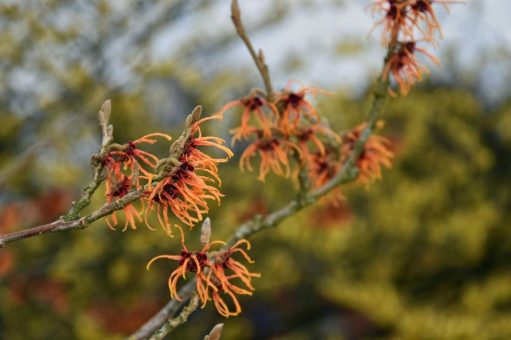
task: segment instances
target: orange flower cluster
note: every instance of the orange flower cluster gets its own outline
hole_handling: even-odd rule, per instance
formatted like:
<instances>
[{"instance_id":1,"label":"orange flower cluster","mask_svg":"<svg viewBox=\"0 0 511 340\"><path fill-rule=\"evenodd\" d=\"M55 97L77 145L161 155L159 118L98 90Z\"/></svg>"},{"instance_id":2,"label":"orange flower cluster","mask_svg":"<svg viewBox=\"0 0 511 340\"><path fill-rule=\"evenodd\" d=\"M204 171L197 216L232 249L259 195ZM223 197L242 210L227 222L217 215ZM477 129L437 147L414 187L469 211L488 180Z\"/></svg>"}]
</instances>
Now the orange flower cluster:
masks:
<instances>
[{"instance_id":1,"label":"orange flower cluster","mask_svg":"<svg viewBox=\"0 0 511 340\"><path fill-rule=\"evenodd\" d=\"M428 74L429 72L428 68L417 60L417 56L416 52L419 52L438 65L440 64L439 60L424 49L416 47L416 42L412 41L409 41L404 43L400 43L396 52L391 55L384 69L384 76L388 78L390 74L399 86L401 94L404 95L408 94L414 84L422 80L423 78L423 74Z\"/></svg>"},{"instance_id":2,"label":"orange flower cluster","mask_svg":"<svg viewBox=\"0 0 511 340\"><path fill-rule=\"evenodd\" d=\"M319 153L315 153L311 158L311 162L308 171L308 175L311 181L312 188L318 188L324 185L331 179L341 170L342 166L340 155L340 150L328 147L324 154Z\"/></svg>"},{"instance_id":3,"label":"orange flower cluster","mask_svg":"<svg viewBox=\"0 0 511 340\"><path fill-rule=\"evenodd\" d=\"M156 209L159 222L162 228L170 234L171 224L169 220L169 210L182 222L191 227L202 219L209 210L207 200L215 200L219 203L223 196L215 186L221 184L217 164L225 162L233 155L230 149L222 145L224 141L220 138L202 135L200 125L206 121L213 119L221 119L222 115L215 115L200 120L193 124L190 134L184 143L183 150L173 171L147 193L148 206L146 210L146 224L150 227L147 217L148 212ZM213 158L199 149L199 147L213 147L222 151L228 155L224 158Z\"/></svg>"},{"instance_id":4,"label":"orange flower cluster","mask_svg":"<svg viewBox=\"0 0 511 340\"><path fill-rule=\"evenodd\" d=\"M325 154L325 148L324 143L330 140L338 141L339 137L326 126L319 123L319 114L306 97L308 95L316 95L321 92L326 92L316 88L304 87L294 92L290 82L282 92L274 94L274 100L270 102L263 97L258 91L254 91L244 98L226 104L219 112L220 115L234 107L242 107L243 111L240 126L232 130L233 136L233 144L240 140L252 139L251 143L244 151L240 159L240 166L241 170L247 169L253 171L252 160L257 154L260 159L258 180L264 181L270 170L279 176L289 177L297 173L290 158L294 156L298 163L298 167L308 165L314 153Z\"/></svg>"},{"instance_id":5,"label":"orange flower cluster","mask_svg":"<svg viewBox=\"0 0 511 340\"><path fill-rule=\"evenodd\" d=\"M124 145L113 144L110 151L101 159L101 161L106 171L106 192L107 202L111 203L116 200L123 197L131 191L141 189L142 185L141 180L146 180L151 176L151 172L145 168L153 169L159 160L156 156L146 151L140 149L140 144L154 144L158 141L153 137L163 137L168 141L172 140L170 136L162 133L151 133ZM139 211L135 208L133 204L129 203L123 207L123 212L125 216L125 223L123 231L126 231L129 225L132 229L136 229L136 220L142 221ZM106 219L108 226L113 230L118 223L118 219L115 211L110 217Z\"/></svg>"},{"instance_id":6,"label":"orange flower cluster","mask_svg":"<svg viewBox=\"0 0 511 340\"><path fill-rule=\"evenodd\" d=\"M392 77L399 87L402 95L406 95L414 84L422 80L424 74L430 73L427 67L420 63L417 58L417 51L439 65L438 60L423 48L418 48L417 43L426 41L436 46L435 33L442 37L441 26L436 16L434 4L442 4L447 8L447 4L461 2L457 0L376 0L372 6L373 12L382 14L382 18L376 22L374 26L383 25L381 43L392 51L387 59L383 75L386 80Z\"/></svg>"},{"instance_id":7,"label":"orange flower cluster","mask_svg":"<svg viewBox=\"0 0 511 340\"><path fill-rule=\"evenodd\" d=\"M323 90L313 88L302 88L294 92L289 85L281 93L274 94L275 100L271 102L263 98L261 94L254 91L246 97L229 103L220 110L219 114L240 105L243 109L240 126L233 130L233 142L255 137L240 156L240 169L253 171L252 160L257 154L260 159L258 180L264 181L267 174L271 171L279 176L296 179L300 168L306 169L312 189L321 187L334 177L339 172L351 153L356 142L365 126L361 125L350 131L342 137L332 131L329 127L318 122L320 117L317 111L307 99L306 95L311 94L315 95ZM389 141L383 137L371 136L368 141L357 163L360 173L358 178L359 182L366 183L381 177L381 166L390 167L392 154L389 148ZM343 196L337 188L335 197L339 198ZM416 47L407 45L408 50Z\"/></svg>"},{"instance_id":8,"label":"orange flower cluster","mask_svg":"<svg viewBox=\"0 0 511 340\"><path fill-rule=\"evenodd\" d=\"M367 140L361 153L357 161L357 166L359 170L358 180L362 183L368 183L381 178L381 167L391 168L392 151L390 151L390 141L382 136L371 135ZM341 161L344 163L351 154L356 143L360 138L362 131L366 128L366 124L360 124L343 136L343 141L341 151Z\"/></svg>"},{"instance_id":9,"label":"orange flower cluster","mask_svg":"<svg viewBox=\"0 0 511 340\"><path fill-rule=\"evenodd\" d=\"M212 119L222 119L218 114L197 121L191 125L185 139L181 138L173 144L172 148L180 151L177 158L161 160L150 152L140 149L141 144L153 144L158 141L153 137L163 137L168 141L172 138L166 134L156 133L150 134L124 145L112 144L108 153L101 159L106 171L106 196L109 204L123 197L133 190L140 190L147 184L148 189L140 201L141 207L137 209L132 202L123 207L125 222L124 231L129 227L136 229L137 223L143 220L149 229L154 230L149 221L149 214L155 210L160 226L171 236L171 214L187 225L191 226L200 221L209 210L207 200L215 200L219 203L222 195L217 188L221 183L218 174L218 164L226 161L233 154L228 148L222 145L224 141L218 137L203 136L200 127L202 123ZM153 187L152 183L158 166L164 160L170 162L173 169ZM200 149L204 147L212 147L222 151L228 155L224 158L214 158ZM109 227L113 229L119 223L115 212L107 220Z\"/></svg>"},{"instance_id":10,"label":"orange flower cluster","mask_svg":"<svg viewBox=\"0 0 511 340\"><path fill-rule=\"evenodd\" d=\"M237 295L251 295L254 290L251 280L255 277L260 277L260 274L251 272L239 261L233 258L237 252L249 263L254 262L245 251L250 249L250 243L246 240L241 240L225 251L209 251L212 246L217 244L226 245L223 241L206 242L200 251L190 252L184 242L184 235L181 227L176 225L181 234L182 252L178 255L160 255L151 259L147 265L148 270L155 260L164 259L178 261L178 266L169 277L168 284L171 298L181 302L181 298L178 294L178 285L180 278L185 279L188 272L195 274L196 282L196 290L203 307L212 300L218 312L225 317L234 316L241 313L241 307L238 300ZM230 299L233 306L227 304L225 297ZM244 243L246 250L241 247Z\"/></svg>"}]
</instances>

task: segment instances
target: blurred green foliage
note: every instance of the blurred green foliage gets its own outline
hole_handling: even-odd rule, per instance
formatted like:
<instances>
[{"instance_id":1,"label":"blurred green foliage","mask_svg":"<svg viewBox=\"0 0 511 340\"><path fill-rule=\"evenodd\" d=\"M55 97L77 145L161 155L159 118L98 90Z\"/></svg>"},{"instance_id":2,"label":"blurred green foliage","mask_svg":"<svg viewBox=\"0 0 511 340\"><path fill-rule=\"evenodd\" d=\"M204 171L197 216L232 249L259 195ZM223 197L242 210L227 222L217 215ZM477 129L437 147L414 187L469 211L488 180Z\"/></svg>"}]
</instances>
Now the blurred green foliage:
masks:
<instances>
[{"instance_id":1,"label":"blurred green foliage","mask_svg":"<svg viewBox=\"0 0 511 340\"><path fill-rule=\"evenodd\" d=\"M328 199L290 219L277 229L253 237L254 269L264 276L255 282L257 290L253 297L242 297L244 312L240 317L223 320L210 305L194 315L189 322L175 332L176 338L199 338L216 322L225 322L225 339L280 337L284 339L385 337L412 338L478 338L497 339L511 336L511 272L508 260L511 255L511 240L508 229L510 206L509 178L510 130L506 128L511 107L507 105L485 113L479 102L468 92L432 87L389 102L384 113L386 125L382 133L390 138L396 155L393 170L385 172L383 180L366 187L353 184L344 188L345 201L336 206ZM137 231L113 232L100 222L85 231L48 235L11 245L7 249L15 258L13 267L2 276L0 313L4 337L8 339L47 338L116 338L135 329L163 304L168 295L166 279L173 267L172 263L157 263L149 273L144 270L147 260L158 254L179 252L178 239L167 239L162 231L150 232L142 226ZM291 185L273 176L262 187L252 173L240 173L234 160L222 169L224 200L220 208L212 207L213 239L225 238L240 222L254 214L276 209L290 198ZM348 128L361 121L368 103L362 100L355 101L340 96L322 100L320 110L327 114L333 126ZM198 229L189 233L187 243L190 248L198 247ZM98 195L93 205L101 205L102 198ZM120 121L116 130L125 128Z\"/></svg>"},{"instance_id":2,"label":"blurred green foliage","mask_svg":"<svg viewBox=\"0 0 511 340\"><path fill-rule=\"evenodd\" d=\"M255 279L256 294L241 299L244 311L241 317L222 319L210 304L173 333L176 339L200 339L218 322L225 322L223 339L275 338L282 339L396 338L415 339L506 339L511 337L511 242L509 227L511 208L511 103L489 108L468 91L433 86L413 91L409 97L389 100L383 116L387 124L381 133L390 138L396 155L393 170L385 171L383 180L366 187L353 184L342 188L346 199L337 206L327 199L295 216L276 229L252 238L254 270L262 273L262 279ZM243 94L251 86L247 76L228 71L209 77L179 60L147 61L146 37L155 35L187 11L198 11L209 2L154 2L159 14L149 24L140 19L152 10L144 1L133 1L127 11L113 10L107 1L80 2L80 16L55 28L55 17L77 15L73 4L42 1L27 8L1 5L0 70L4 81L0 87L0 234L53 220L66 211L90 177L88 162L100 142L96 113L103 99L112 98L116 141L124 142L152 131L178 132L184 116L197 104L203 104L206 112L213 112L228 100ZM84 231L46 235L12 244L0 251L0 339L118 339L135 330L165 304L168 298L167 277L175 267L172 262L157 262L148 273L144 266L153 256L180 252L179 240L167 238L162 230L151 232L141 225L137 231L111 232L103 222L97 222ZM212 206L213 239L224 239L242 222L255 214L279 208L294 194L290 182L270 176L264 186L250 173L240 173L235 159L221 168L225 197L220 207ZM369 98L352 99L340 95L323 99L318 105L336 130L346 130L363 121ZM131 65L129 83L112 82L109 46L135 23L142 27L122 55L115 56ZM201 37L189 41L181 54L184 60L192 54L207 55L212 45L221 50L234 36L232 31L215 37ZM13 79L26 69L38 75L35 79L20 90ZM227 116L224 124L211 124L210 132L225 137L233 116ZM199 246L198 230L190 231L187 242L190 249ZM356 42L337 46L341 52L357 50ZM97 207L105 201L99 191L89 209ZM283 11L278 11L267 20L277 20ZM164 155L168 146L156 150ZM209 39L206 50L198 49Z\"/></svg>"}]
</instances>

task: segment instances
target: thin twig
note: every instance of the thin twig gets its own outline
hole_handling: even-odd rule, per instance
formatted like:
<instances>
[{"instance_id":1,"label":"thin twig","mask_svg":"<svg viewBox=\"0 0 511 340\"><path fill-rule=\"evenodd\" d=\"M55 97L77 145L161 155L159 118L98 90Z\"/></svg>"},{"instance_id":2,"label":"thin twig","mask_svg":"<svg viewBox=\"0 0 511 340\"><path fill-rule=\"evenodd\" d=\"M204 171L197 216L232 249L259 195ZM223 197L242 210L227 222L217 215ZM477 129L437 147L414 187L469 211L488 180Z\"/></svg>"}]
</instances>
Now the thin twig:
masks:
<instances>
[{"instance_id":1,"label":"thin twig","mask_svg":"<svg viewBox=\"0 0 511 340\"><path fill-rule=\"evenodd\" d=\"M266 91L266 99L272 103L274 99L274 94L268 67L265 61L264 55L261 48L257 54L248 36L245 31L241 18L241 14L237 0L232 0L231 5L231 18L236 29L237 33L242 40L245 44L261 75Z\"/></svg>"},{"instance_id":2,"label":"thin twig","mask_svg":"<svg viewBox=\"0 0 511 340\"><path fill-rule=\"evenodd\" d=\"M134 191L126 195L122 198L112 203L104 205L90 214L75 220L67 221L62 218L48 224L43 225L15 232L0 236L0 247L4 247L9 243L36 236L48 233L81 229L85 228L91 223L111 214L116 211L121 209L128 204L142 197L145 189L139 189L141 190Z\"/></svg>"},{"instance_id":3,"label":"thin twig","mask_svg":"<svg viewBox=\"0 0 511 340\"><path fill-rule=\"evenodd\" d=\"M186 285L181 288L179 294L182 294L183 301L171 300L156 314L134 333L129 337L129 340L138 340L147 339L166 322L169 320L190 297L195 290L196 284L195 278L192 278Z\"/></svg>"},{"instance_id":4,"label":"thin twig","mask_svg":"<svg viewBox=\"0 0 511 340\"><path fill-rule=\"evenodd\" d=\"M176 318L169 320L162 325L150 338L150 340L160 340L162 339L175 328L184 323L186 323L190 315L198 308L199 304L199 298L196 293L192 293L192 296L189 303L181 312Z\"/></svg>"},{"instance_id":5,"label":"thin twig","mask_svg":"<svg viewBox=\"0 0 511 340\"><path fill-rule=\"evenodd\" d=\"M93 171L93 178L89 184L83 190L82 195L78 201L73 201L70 209L66 215L60 218L65 221L72 221L80 218L79 212L90 204L91 198L104 179L102 175L104 165L101 161L101 158L107 151L108 146L113 142L113 126L109 124L111 112L111 100L106 100L102 105L98 113L99 123L102 133L102 139L99 154L92 157L91 164Z\"/></svg>"}]
</instances>

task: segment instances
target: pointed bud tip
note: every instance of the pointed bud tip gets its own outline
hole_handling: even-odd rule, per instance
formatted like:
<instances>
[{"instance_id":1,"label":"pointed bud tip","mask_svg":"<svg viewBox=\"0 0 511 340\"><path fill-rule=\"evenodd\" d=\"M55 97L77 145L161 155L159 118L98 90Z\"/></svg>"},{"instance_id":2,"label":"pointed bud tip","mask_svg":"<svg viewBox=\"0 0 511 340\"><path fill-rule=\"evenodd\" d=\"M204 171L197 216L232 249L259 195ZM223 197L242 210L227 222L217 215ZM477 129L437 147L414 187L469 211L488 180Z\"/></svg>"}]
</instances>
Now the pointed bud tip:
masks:
<instances>
[{"instance_id":1,"label":"pointed bud tip","mask_svg":"<svg viewBox=\"0 0 511 340\"><path fill-rule=\"evenodd\" d=\"M220 340L224 324L222 323L218 323L220 324L215 325L208 335L207 334L204 338L204 340Z\"/></svg>"},{"instance_id":2,"label":"pointed bud tip","mask_svg":"<svg viewBox=\"0 0 511 340\"><path fill-rule=\"evenodd\" d=\"M202 224L201 230L201 234L200 239L202 244L205 245L209 243L210 242L211 234L211 221L209 217L207 217Z\"/></svg>"},{"instance_id":3,"label":"pointed bud tip","mask_svg":"<svg viewBox=\"0 0 511 340\"><path fill-rule=\"evenodd\" d=\"M192 116L194 121L198 121L199 120L202 113L202 107L201 105L197 105L192 112Z\"/></svg>"},{"instance_id":4,"label":"pointed bud tip","mask_svg":"<svg viewBox=\"0 0 511 340\"><path fill-rule=\"evenodd\" d=\"M111 113L111 100L109 99L105 101L102 103L98 116L99 114L99 119L101 124L103 124L107 125L109 122L110 117Z\"/></svg>"}]
</instances>

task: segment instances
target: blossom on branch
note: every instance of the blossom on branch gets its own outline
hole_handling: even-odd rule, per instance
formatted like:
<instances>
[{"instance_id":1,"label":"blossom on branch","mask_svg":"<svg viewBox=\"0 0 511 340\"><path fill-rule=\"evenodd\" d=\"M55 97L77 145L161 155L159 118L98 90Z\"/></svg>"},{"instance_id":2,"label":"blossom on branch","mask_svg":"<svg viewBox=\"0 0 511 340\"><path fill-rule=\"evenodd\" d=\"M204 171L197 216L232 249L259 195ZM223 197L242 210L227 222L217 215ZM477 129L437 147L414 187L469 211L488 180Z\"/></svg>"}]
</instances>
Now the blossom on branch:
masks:
<instances>
[{"instance_id":1,"label":"blossom on branch","mask_svg":"<svg viewBox=\"0 0 511 340\"><path fill-rule=\"evenodd\" d=\"M325 155L326 151L326 145L336 145L340 144L340 139L338 135L329 128L320 124L312 124L296 128L293 132L293 136L297 139L297 143L301 151L300 154L303 162L310 163L315 154ZM310 149L312 144L312 150Z\"/></svg>"},{"instance_id":2,"label":"blossom on branch","mask_svg":"<svg viewBox=\"0 0 511 340\"><path fill-rule=\"evenodd\" d=\"M117 176L110 174L115 177L106 181L106 191L107 203L111 203L116 200L123 197L131 191L136 185L133 176L128 176L121 174ZM128 226L132 229L137 229L136 224L136 220L141 223L142 219L140 212L135 208L134 203L128 203L123 206L122 210L124 214L125 222L123 232L127 230ZM113 212L110 216L105 219L110 229L115 230L115 227L118 223L117 212Z\"/></svg>"},{"instance_id":3,"label":"blossom on branch","mask_svg":"<svg viewBox=\"0 0 511 340\"><path fill-rule=\"evenodd\" d=\"M205 244L203 248L199 251L194 252L190 252L187 248L184 241L184 234L182 228L176 224L175 227L179 230L181 237L182 252L178 255L162 255L152 258L147 264L146 269L149 270L153 262L160 259L164 259L173 260L178 262L178 268L173 271L169 277L168 284L171 299L182 301L181 297L178 294L178 290L177 286L180 278L184 280L186 279L186 273L189 272L194 273L196 278L196 287L198 295L202 301L207 300L209 295L208 291L209 289L218 290L211 280L211 274L206 274L204 270L205 268L210 266L210 264L207 253L211 246L215 244L226 244L221 241L215 241Z\"/></svg>"},{"instance_id":4,"label":"blossom on branch","mask_svg":"<svg viewBox=\"0 0 511 340\"><path fill-rule=\"evenodd\" d=\"M213 256L212 265L210 270L213 274L213 279L216 284L217 289L211 291L211 298L218 312L225 317L234 316L238 315L242 310L236 295L251 295L255 289L250 281L255 277L260 277L260 273L252 273L240 262L232 257L236 253L240 253L245 260L250 264L255 263L249 256L246 251L250 250L250 243L244 239L237 242L227 250L219 253ZM234 305L234 309L231 310L225 300L225 296L229 297ZM240 247L245 243L246 250ZM202 303L205 305L206 301Z\"/></svg>"},{"instance_id":5,"label":"blossom on branch","mask_svg":"<svg viewBox=\"0 0 511 340\"><path fill-rule=\"evenodd\" d=\"M383 137L374 135L370 135L364 145L362 151L356 162L356 164L359 170L358 181L362 183L367 183L381 178L381 168L384 167L389 168L392 166L391 159L393 158L393 154L390 148L390 141ZM357 142L360 138L361 134L366 127L366 124L360 124L343 136L343 142L341 150L341 159L343 163L349 158L353 151Z\"/></svg>"},{"instance_id":6,"label":"blossom on branch","mask_svg":"<svg viewBox=\"0 0 511 340\"><path fill-rule=\"evenodd\" d=\"M260 157L260 163L258 180L265 181L265 177L271 169L276 175L284 177L289 177L291 171L290 165L289 154L294 151L300 154L301 152L299 147L293 143L287 140L274 137L266 138L262 134L258 134L258 138L245 149L240 159L240 167L242 172L246 167L249 171L253 171L251 160L257 153Z\"/></svg>"},{"instance_id":7,"label":"blossom on branch","mask_svg":"<svg viewBox=\"0 0 511 340\"><path fill-rule=\"evenodd\" d=\"M220 200L223 196L217 188L221 183L218 173L217 164L225 162L234 154L228 148L223 145L224 141L217 137L202 135L201 124L211 119L222 119L221 115L215 115L199 120L190 127L190 134L184 142L181 152L172 171L153 188L148 191L146 197L148 204L145 213L145 223L149 225L148 215L150 211L156 210L160 225L168 234L172 236L169 210L182 222L191 227L202 219L209 212L208 200L216 200L220 205ZM225 153L227 157L221 158L215 158L200 150L203 147L213 147Z\"/></svg>"},{"instance_id":8,"label":"blossom on branch","mask_svg":"<svg viewBox=\"0 0 511 340\"><path fill-rule=\"evenodd\" d=\"M413 37L413 26L409 19L408 1L394 0L375 0L371 7L372 12L377 15L382 12L383 17L374 24L371 33L375 27L382 25L383 27L381 35L381 42L383 46L388 46L392 41L396 41L401 33L404 36L409 37Z\"/></svg>"},{"instance_id":9,"label":"blossom on branch","mask_svg":"<svg viewBox=\"0 0 511 340\"><path fill-rule=\"evenodd\" d=\"M413 85L417 82L423 80L423 74L429 73L429 69L417 60L417 52L418 52L425 56L439 66L439 60L423 48L418 48L415 41L407 41L409 42L400 43L400 47L396 51L390 58L385 67L383 75L384 79L388 79L391 75L399 86L401 94L404 95L408 94Z\"/></svg>"},{"instance_id":10,"label":"blossom on branch","mask_svg":"<svg viewBox=\"0 0 511 340\"><path fill-rule=\"evenodd\" d=\"M235 107L242 107L243 109L240 126L230 131L233 135L232 144L241 139L247 139L255 126L250 125L250 120L253 116L266 137L271 136L271 128L275 123L275 121L278 116L278 112L274 104L269 102L260 95L256 91L252 91L252 93L245 97L228 103L222 107L217 114L221 114Z\"/></svg>"},{"instance_id":11,"label":"blossom on branch","mask_svg":"<svg viewBox=\"0 0 511 340\"><path fill-rule=\"evenodd\" d=\"M441 26L437 18L435 11L433 7L434 4L442 4L448 11L448 4L453 3L462 3L465 1L457 0L417 0L413 1L410 1L410 20L414 26L423 34L425 38L429 39L433 39L434 32L437 31L442 38L442 31Z\"/></svg>"},{"instance_id":12,"label":"blossom on branch","mask_svg":"<svg viewBox=\"0 0 511 340\"><path fill-rule=\"evenodd\" d=\"M308 170L308 175L311 182L313 188L319 188L325 184L337 174L340 170L342 166L342 162L339 160L339 156L335 154L334 150L329 148L323 153L317 152L312 154L311 157Z\"/></svg>"},{"instance_id":13,"label":"blossom on branch","mask_svg":"<svg viewBox=\"0 0 511 340\"><path fill-rule=\"evenodd\" d=\"M319 93L328 93L328 92L319 88L311 87L303 87L297 91L293 91L291 87L293 82L289 82L283 92L276 94L275 105L279 110L280 114L279 117L279 126L285 134L290 134L293 129L297 128L299 123L308 120L309 122L316 123L319 119L319 114L312 104L306 99L306 95L311 94L315 96Z\"/></svg>"},{"instance_id":14,"label":"blossom on branch","mask_svg":"<svg viewBox=\"0 0 511 340\"><path fill-rule=\"evenodd\" d=\"M441 4L448 9L448 4L464 2L457 0L375 0L372 5L373 12L383 12L383 18L376 22L374 26L383 25L382 40L383 45L389 49L389 53L383 75L383 80L388 80L392 77L398 85L402 95L408 94L413 85L422 79L424 74L429 73L428 69L417 61L417 51L438 65L439 61L425 49L416 47L418 42L425 41L436 45L435 31L442 37L441 26L435 13L434 4ZM395 94L390 89L390 93Z\"/></svg>"},{"instance_id":15,"label":"blossom on branch","mask_svg":"<svg viewBox=\"0 0 511 340\"><path fill-rule=\"evenodd\" d=\"M209 252L213 245L225 245L224 241L203 242L204 246L200 251L190 252L184 244L184 234L181 228L176 225L181 234L182 252L178 255L162 255L154 257L147 265L148 270L153 262L160 259L166 259L178 262L178 267L169 275L168 284L171 298L179 301L183 300L178 294L178 285L180 278L186 280L186 273L190 272L194 274L196 279L196 288L197 294L204 308L208 301L212 300L218 312L225 317L237 315L242 311L236 295L251 295L255 289L251 283L252 278L261 276L257 273L252 273L240 262L232 257L239 252L248 263L254 263L245 251L250 249L250 243L246 240L241 240L226 250ZM229 296L234 305L234 309L230 308L225 300L225 296ZM241 247L245 243L246 250Z\"/></svg>"},{"instance_id":16,"label":"blossom on branch","mask_svg":"<svg viewBox=\"0 0 511 340\"><path fill-rule=\"evenodd\" d=\"M140 144L154 144L158 141L153 137L162 137L169 141L171 140L171 136L161 133L150 133L136 140L129 142L125 145L119 145L115 144L110 146L113 150L109 151L107 155L102 160L108 172L115 172L117 175L122 170L130 170L131 174L139 171L148 176L152 175L152 171L160 159L149 152L140 149ZM145 167L149 167L151 171L146 170Z\"/></svg>"}]
</instances>

